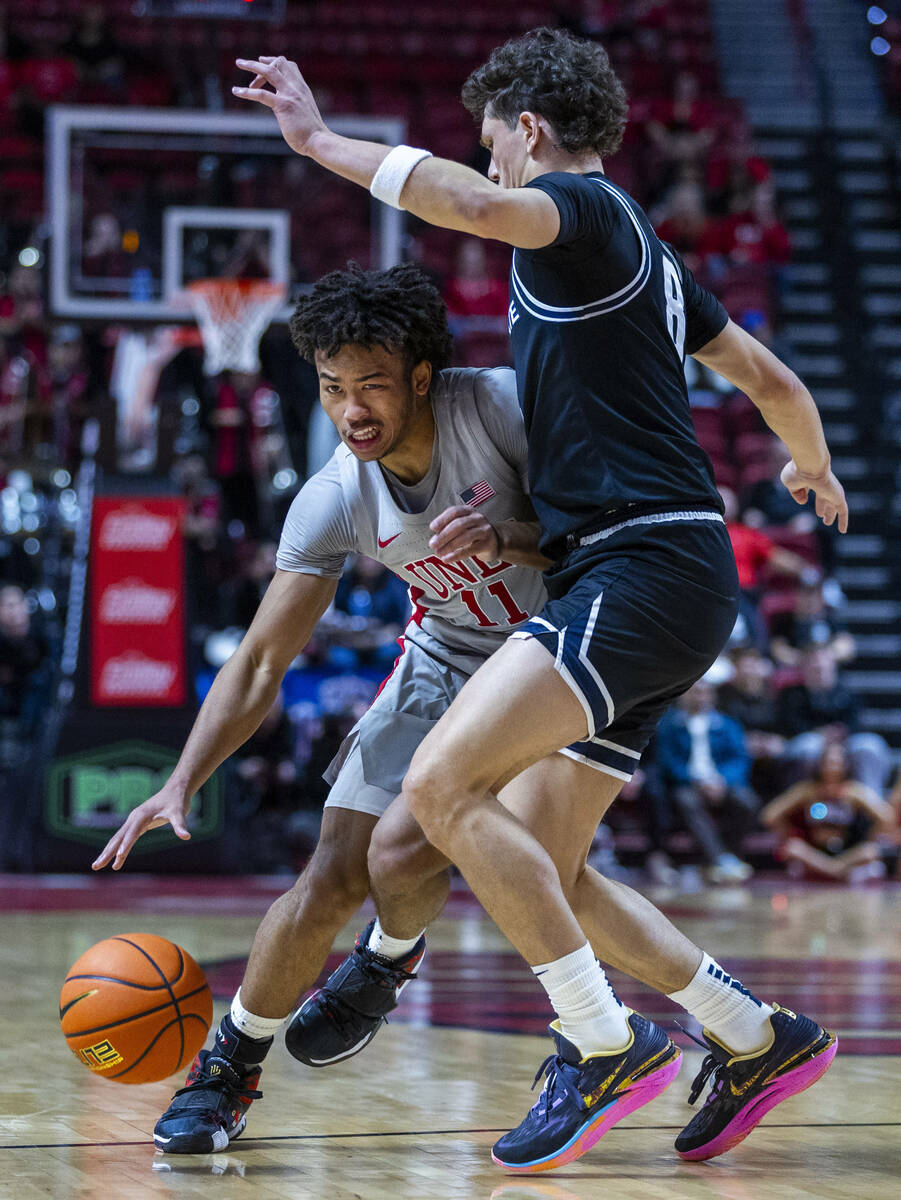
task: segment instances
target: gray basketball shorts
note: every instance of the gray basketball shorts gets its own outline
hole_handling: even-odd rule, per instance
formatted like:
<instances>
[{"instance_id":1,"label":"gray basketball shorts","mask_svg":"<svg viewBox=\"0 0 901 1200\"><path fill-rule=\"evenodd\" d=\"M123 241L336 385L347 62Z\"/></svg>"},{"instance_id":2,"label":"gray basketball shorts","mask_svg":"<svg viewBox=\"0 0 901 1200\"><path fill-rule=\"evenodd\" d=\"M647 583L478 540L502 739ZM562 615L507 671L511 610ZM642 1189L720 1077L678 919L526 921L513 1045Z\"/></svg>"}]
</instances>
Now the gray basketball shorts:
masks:
<instances>
[{"instance_id":1,"label":"gray basketball shorts","mask_svg":"<svg viewBox=\"0 0 901 1200\"><path fill-rule=\"evenodd\" d=\"M371 706L347 736L323 776L332 787L324 806L364 812L379 817L399 793L411 760L420 743L448 708L470 676L470 671L455 669L434 657L417 644L405 639L402 652ZM628 760L625 771L604 762L604 748L595 741L584 741L560 751L587 765L624 779L630 778L638 763L638 755ZM472 664L472 656L467 656L466 665Z\"/></svg>"}]
</instances>

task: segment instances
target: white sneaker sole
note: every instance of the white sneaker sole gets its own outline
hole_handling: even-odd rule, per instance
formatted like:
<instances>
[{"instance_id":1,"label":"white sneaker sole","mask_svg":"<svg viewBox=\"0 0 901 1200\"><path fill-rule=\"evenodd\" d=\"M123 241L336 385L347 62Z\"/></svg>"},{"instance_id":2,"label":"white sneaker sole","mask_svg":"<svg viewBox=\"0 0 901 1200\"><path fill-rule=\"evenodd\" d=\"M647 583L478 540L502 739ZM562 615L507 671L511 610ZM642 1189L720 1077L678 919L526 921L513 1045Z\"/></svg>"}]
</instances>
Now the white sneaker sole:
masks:
<instances>
[{"instance_id":1,"label":"white sneaker sole","mask_svg":"<svg viewBox=\"0 0 901 1200\"><path fill-rule=\"evenodd\" d=\"M230 1133L223 1129L216 1130L212 1135L212 1149L194 1150L187 1151L173 1148L171 1144L176 1139L156 1134L153 1135L153 1140L157 1149L164 1153L201 1154L219 1152L226 1149L231 1141L238 1137L243 1132L246 1125L246 1115L243 1115L234 1130Z\"/></svg>"}]
</instances>

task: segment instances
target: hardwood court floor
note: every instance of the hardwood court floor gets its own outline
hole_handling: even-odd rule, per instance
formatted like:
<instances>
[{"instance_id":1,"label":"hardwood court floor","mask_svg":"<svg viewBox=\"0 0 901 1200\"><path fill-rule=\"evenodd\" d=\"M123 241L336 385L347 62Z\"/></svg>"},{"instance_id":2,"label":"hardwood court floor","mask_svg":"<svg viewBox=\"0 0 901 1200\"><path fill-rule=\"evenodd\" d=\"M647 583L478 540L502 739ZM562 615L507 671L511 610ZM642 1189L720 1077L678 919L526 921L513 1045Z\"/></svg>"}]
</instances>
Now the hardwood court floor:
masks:
<instances>
[{"instance_id":1,"label":"hardwood court floor","mask_svg":"<svg viewBox=\"0 0 901 1200\"><path fill-rule=\"evenodd\" d=\"M684 1103L702 1054L687 1049L681 1075L667 1093L617 1126L587 1156L569 1168L526 1180L505 1175L488 1157L493 1140L520 1120L533 1098L528 1086L551 1043L540 1034L548 1017L543 994L468 894L457 892L433 930L422 977L405 995L398 1016L364 1053L338 1067L313 1072L292 1060L279 1042L267 1059L261 1084L266 1097L251 1108L247 1133L223 1154L192 1158L158 1156L149 1140L153 1125L181 1079L131 1088L94 1077L71 1056L57 1028L57 991L69 965L89 944L116 933L144 930L177 940L205 965L215 995L217 1020L231 997L258 918L285 884L275 880L180 880L124 875L116 877L0 877L0 1067L4 1084L0 1106L0 1199L19 1200L105 1196L117 1200L174 1197L270 1200L521 1200L536 1196L559 1200L764 1200L901 1198L901 888L894 884L851 890L758 883L750 890L654 895L676 921L764 996L817 1015L840 1034L840 1052L832 1069L816 1087L777 1108L740 1148L710 1163L689 1165L676 1158L671 1141L693 1111ZM676 1009L618 976L623 999L671 1025ZM350 946L357 923L342 933L340 949Z\"/></svg>"}]
</instances>

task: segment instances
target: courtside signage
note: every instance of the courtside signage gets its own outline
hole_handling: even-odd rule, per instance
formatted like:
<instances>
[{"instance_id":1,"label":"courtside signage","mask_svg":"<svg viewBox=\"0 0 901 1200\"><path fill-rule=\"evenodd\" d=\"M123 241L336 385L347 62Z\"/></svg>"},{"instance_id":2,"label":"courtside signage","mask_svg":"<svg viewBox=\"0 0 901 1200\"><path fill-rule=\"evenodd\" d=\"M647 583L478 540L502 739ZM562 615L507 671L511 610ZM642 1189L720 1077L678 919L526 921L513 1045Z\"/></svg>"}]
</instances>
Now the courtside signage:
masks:
<instances>
[{"instance_id":1,"label":"courtside signage","mask_svg":"<svg viewBox=\"0 0 901 1200\"><path fill-rule=\"evenodd\" d=\"M92 514L90 632L90 700L97 707L181 707L188 700L185 640L183 538L181 526L185 504L178 498L98 497Z\"/></svg>"},{"instance_id":2,"label":"courtside signage","mask_svg":"<svg viewBox=\"0 0 901 1200\"><path fill-rule=\"evenodd\" d=\"M65 756L56 761L48 771L45 810L46 830L57 837L103 845L132 809L159 791L172 773L178 758L177 750L138 740L127 740ZM214 774L192 799L189 821L192 838L203 840L219 835L224 825L219 778ZM177 840L169 827L148 831L131 852L138 855Z\"/></svg>"}]
</instances>

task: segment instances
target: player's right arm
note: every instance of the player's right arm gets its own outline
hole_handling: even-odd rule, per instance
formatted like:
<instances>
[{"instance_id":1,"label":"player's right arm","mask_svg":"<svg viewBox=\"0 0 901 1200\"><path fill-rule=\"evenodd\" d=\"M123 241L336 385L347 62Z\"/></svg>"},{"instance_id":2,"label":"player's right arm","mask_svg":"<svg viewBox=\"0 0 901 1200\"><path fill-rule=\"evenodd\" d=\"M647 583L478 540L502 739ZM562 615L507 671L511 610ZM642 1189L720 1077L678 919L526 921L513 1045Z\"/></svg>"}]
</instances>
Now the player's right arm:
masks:
<instances>
[{"instance_id":1,"label":"player's right arm","mask_svg":"<svg viewBox=\"0 0 901 1200\"><path fill-rule=\"evenodd\" d=\"M502 189L471 168L449 160L429 157L417 165L405 184L401 198L403 208L430 224L501 241L522 249L545 247L554 241L560 229L560 214L553 200L539 190L523 188ZM329 129L297 64L281 56L261 56L260 60L237 59L238 68L255 74L249 86L232 88L233 95L271 108L287 143L296 153L309 157L328 170L368 189L377 171L392 148L379 143L346 137Z\"/></svg>"},{"instance_id":2,"label":"player's right arm","mask_svg":"<svg viewBox=\"0 0 901 1200\"><path fill-rule=\"evenodd\" d=\"M766 423L786 444L792 459L782 471L781 480L798 504L806 503L809 492L815 492L817 514L827 526L837 522L840 533L846 533L848 525L848 508L843 488L831 470L831 460L817 409L811 394L794 372L751 335L729 320L721 332L699 349L693 351L693 356L744 392L760 411Z\"/></svg>"},{"instance_id":3,"label":"player's right arm","mask_svg":"<svg viewBox=\"0 0 901 1200\"><path fill-rule=\"evenodd\" d=\"M475 554L491 562L504 560L543 571L553 562L538 549L542 534L538 519L510 519L492 525L478 507L461 505L448 508L431 522L430 547L442 561L453 563ZM510 368L464 368L444 373L459 378L471 377L476 410L482 431L507 463L517 474L524 496L529 497L528 462L528 444L521 410L517 399L515 374Z\"/></svg>"},{"instance_id":4,"label":"player's right arm","mask_svg":"<svg viewBox=\"0 0 901 1200\"><path fill-rule=\"evenodd\" d=\"M169 823L179 838L189 839L186 818L192 797L218 766L253 734L272 705L288 667L309 640L317 622L332 601L337 585L336 578L278 569L251 624L237 650L218 673L199 712L173 774L161 790L131 812L92 865L96 871L112 862L114 871L120 869L135 842L146 831Z\"/></svg>"}]
</instances>

